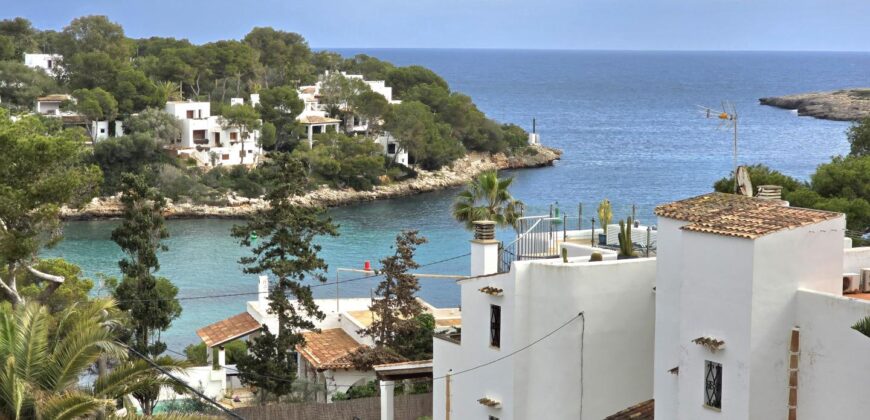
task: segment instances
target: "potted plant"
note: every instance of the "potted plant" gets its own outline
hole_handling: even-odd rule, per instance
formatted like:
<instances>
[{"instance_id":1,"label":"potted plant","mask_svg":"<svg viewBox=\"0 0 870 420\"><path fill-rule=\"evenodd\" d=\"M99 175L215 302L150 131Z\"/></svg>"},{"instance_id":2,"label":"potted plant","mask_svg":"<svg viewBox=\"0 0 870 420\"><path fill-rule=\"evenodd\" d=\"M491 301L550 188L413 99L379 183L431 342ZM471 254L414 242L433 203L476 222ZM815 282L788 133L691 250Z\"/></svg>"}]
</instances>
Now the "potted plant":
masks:
<instances>
[{"instance_id":1,"label":"potted plant","mask_svg":"<svg viewBox=\"0 0 870 420\"><path fill-rule=\"evenodd\" d=\"M635 251L634 253L633 243L631 239L632 223L632 219L630 216L626 221L620 220L619 224L620 230L618 235L619 245L619 252L617 258L620 259L626 259L637 258Z\"/></svg>"},{"instance_id":2,"label":"potted plant","mask_svg":"<svg viewBox=\"0 0 870 420\"><path fill-rule=\"evenodd\" d=\"M599 234L598 244L607 244L607 230L608 226L612 220L612 209L611 204L608 199L603 199L600 203L598 207L598 214L600 223L602 227L603 234Z\"/></svg>"}]
</instances>

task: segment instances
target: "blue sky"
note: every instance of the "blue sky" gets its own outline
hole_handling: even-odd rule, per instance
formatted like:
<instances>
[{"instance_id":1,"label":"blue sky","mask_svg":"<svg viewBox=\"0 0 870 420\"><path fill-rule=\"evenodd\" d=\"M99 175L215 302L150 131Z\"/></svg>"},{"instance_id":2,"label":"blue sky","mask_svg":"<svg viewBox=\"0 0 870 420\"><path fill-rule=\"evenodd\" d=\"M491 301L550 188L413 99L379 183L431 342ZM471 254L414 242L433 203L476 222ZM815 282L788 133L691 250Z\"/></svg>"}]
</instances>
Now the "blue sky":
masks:
<instances>
[{"instance_id":1,"label":"blue sky","mask_svg":"<svg viewBox=\"0 0 870 420\"><path fill-rule=\"evenodd\" d=\"M301 33L313 47L494 48L666 50L793 50L870 51L870 0L335 0L325 1L273 0L148 0L94 0L90 1L22 0L0 0L0 17L24 16L41 28L60 29L75 17L88 14L104 14L123 25L129 37L172 36L200 43L221 39L240 38L254 26L268 26Z\"/></svg>"}]
</instances>

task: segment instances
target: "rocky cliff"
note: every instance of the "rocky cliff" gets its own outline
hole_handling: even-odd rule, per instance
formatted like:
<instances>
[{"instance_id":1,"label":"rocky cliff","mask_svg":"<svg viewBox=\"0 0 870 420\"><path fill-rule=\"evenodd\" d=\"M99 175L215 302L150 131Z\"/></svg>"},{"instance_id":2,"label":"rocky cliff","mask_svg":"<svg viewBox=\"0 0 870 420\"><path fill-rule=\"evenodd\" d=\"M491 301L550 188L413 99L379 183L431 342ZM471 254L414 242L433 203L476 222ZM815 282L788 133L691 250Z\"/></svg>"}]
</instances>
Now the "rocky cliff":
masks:
<instances>
[{"instance_id":1,"label":"rocky cliff","mask_svg":"<svg viewBox=\"0 0 870 420\"><path fill-rule=\"evenodd\" d=\"M323 186L302 196L294 197L293 202L305 206L336 207L360 202L401 197L440 190L464 185L481 172L493 169L516 169L548 166L560 158L562 151L541 146L531 146L527 152L516 156L509 156L502 154L493 155L472 153L437 171L419 171L417 178L375 187L372 191L357 191L350 189L334 189ZM189 218L244 218L265 207L266 203L262 199L256 198L251 199L230 194L227 197L227 205L219 206L200 204L169 202L165 215L168 218L180 219ZM94 198L89 204L80 209L62 208L61 213L63 218L69 220L82 220L120 217L122 209L119 196Z\"/></svg>"},{"instance_id":2,"label":"rocky cliff","mask_svg":"<svg viewBox=\"0 0 870 420\"><path fill-rule=\"evenodd\" d=\"M826 92L818 92L775 97L759 98L761 104L780 108L797 110L799 116L808 116L823 119L842 121L856 121L870 116L870 89L862 88L858 89L850 89Z\"/></svg>"}]
</instances>

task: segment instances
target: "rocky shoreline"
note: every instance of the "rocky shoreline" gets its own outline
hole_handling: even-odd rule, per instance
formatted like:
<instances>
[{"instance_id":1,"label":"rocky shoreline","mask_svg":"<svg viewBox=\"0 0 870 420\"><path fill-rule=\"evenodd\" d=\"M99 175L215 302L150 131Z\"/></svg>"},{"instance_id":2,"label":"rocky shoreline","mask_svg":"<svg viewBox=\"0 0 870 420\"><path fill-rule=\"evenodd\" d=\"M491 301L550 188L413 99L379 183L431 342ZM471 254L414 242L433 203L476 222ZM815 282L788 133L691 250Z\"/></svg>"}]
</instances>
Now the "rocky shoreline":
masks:
<instances>
[{"instance_id":1,"label":"rocky shoreline","mask_svg":"<svg viewBox=\"0 0 870 420\"><path fill-rule=\"evenodd\" d=\"M535 152L520 156L494 155L471 153L439 171L419 171L418 178L375 187L372 191L357 191L350 189L333 189L325 186L293 199L296 204L306 206L337 207L362 202L402 197L462 186L483 171L494 169L517 169L550 166L561 157L561 150L539 146L530 146ZM268 205L260 198L251 199L230 194L227 198L227 205L219 206L201 204L169 202L165 214L168 219L201 219L205 218L228 219L236 219L245 218ZM61 208L61 217L66 220L86 220L119 218L122 212L122 207L118 196L94 198L91 202L79 209Z\"/></svg>"},{"instance_id":2,"label":"rocky shoreline","mask_svg":"<svg viewBox=\"0 0 870 420\"><path fill-rule=\"evenodd\" d=\"M798 116L807 116L822 119L841 121L856 121L870 117L870 88L856 88L825 92L817 92L776 97L769 97L758 99L761 104L792 110L797 110Z\"/></svg>"}]
</instances>

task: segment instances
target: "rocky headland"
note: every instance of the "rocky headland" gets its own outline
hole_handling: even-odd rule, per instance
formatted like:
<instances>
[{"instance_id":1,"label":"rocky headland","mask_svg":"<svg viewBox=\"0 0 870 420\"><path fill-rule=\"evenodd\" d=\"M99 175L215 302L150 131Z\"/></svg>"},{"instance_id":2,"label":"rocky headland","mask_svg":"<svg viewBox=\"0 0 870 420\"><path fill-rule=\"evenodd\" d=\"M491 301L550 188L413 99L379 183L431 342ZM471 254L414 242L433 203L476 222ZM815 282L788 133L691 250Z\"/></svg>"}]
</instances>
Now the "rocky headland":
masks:
<instances>
[{"instance_id":1,"label":"rocky headland","mask_svg":"<svg viewBox=\"0 0 870 420\"><path fill-rule=\"evenodd\" d=\"M549 166L561 157L561 150L540 146L531 146L526 152L515 156L471 153L438 171L419 171L417 178L378 186L370 191L358 191L351 189L335 189L323 186L304 195L292 198L295 203L305 206L334 207L363 202L407 196L462 186L483 171L495 169L516 169ZM241 197L234 194L227 194L225 205L212 205L169 201L165 216L172 219L213 218L221 218L234 219L247 217L267 205L263 199ZM119 196L95 197L91 202L79 209L62 208L61 214L65 220L83 220L117 218L122 214L122 207Z\"/></svg>"},{"instance_id":2,"label":"rocky headland","mask_svg":"<svg viewBox=\"0 0 870 420\"><path fill-rule=\"evenodd\" d=\"M774 97L759 98L761 104L785 109L796 110L799 116L808 116L823 119L841 121L857 121L870 116L870 88L857 88L833 91L808 93Z\"/></svg>"}]
</instances>

